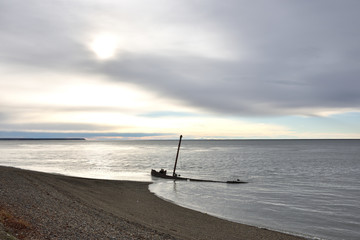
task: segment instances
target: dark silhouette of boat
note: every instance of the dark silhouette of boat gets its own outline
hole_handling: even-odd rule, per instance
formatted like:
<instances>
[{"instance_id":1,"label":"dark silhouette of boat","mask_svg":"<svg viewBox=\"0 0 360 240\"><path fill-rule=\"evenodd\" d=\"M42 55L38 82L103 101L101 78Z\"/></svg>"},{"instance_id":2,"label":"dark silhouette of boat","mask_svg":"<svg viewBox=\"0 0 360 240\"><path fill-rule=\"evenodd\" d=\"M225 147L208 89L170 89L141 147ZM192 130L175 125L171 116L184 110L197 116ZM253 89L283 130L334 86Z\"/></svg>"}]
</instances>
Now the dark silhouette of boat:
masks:
<instances>
[{"instance_id":1,"label":"dark silhouette of boat","mask_svg":"<svg viewBox=\"0 0 360 240\"><path fill-rule=\"evenodd\" d=\"M155 177L167 179L178 180L186 181L203 182L225 183L232 184L243 184L248 182L242 181L238 179L234 181L225 181L207 180L201 179L185 178L175 173L176 169L177 162L179 153L180 145L181 145L182 135L180 135L179 145L178 146L176 158L174 167L173 174L171 175L167 175L167 171L163 169L162 169L159 171L157 171L153 169L151 171L151 175Z\"/></svg>"},{"instance_id":2,"label":"dark silhouette of boat","mask_svg":"<svg viewBox=\"0 0 360 240\"><path fill-rule=\"evenodd\" d=\"M237 184L244 183L248 183L244 181L241 181L238 179L234 181L219 181L213 180L197 179L180 177L179 175L174 176L166 174L166 171L163 172L152 169L151 171L151 175L155 177L167 179L178 180L186 181L203 182L207 182L222 183Z\"/></svg>"}]
</instances>

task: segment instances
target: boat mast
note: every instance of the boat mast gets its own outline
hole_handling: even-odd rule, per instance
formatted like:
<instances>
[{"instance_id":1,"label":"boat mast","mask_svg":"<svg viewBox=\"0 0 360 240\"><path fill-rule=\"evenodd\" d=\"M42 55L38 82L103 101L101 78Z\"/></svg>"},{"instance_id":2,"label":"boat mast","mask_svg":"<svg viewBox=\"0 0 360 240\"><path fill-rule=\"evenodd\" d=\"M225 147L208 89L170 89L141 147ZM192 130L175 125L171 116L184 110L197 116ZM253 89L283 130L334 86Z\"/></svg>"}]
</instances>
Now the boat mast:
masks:
<instances>
[{"instance_id":1,"label":"boat mast","mask_svg":"<svg viewBox=\"0 0 360 240\"><path fill-rule=\"evenodd\" d=\"M180 135L179 143L178 146L176 158L173 172L173 176L176 176L175 172L176 170L177 162L180 148L182 137L182 135Z\"/></svg>"}]
</instances>

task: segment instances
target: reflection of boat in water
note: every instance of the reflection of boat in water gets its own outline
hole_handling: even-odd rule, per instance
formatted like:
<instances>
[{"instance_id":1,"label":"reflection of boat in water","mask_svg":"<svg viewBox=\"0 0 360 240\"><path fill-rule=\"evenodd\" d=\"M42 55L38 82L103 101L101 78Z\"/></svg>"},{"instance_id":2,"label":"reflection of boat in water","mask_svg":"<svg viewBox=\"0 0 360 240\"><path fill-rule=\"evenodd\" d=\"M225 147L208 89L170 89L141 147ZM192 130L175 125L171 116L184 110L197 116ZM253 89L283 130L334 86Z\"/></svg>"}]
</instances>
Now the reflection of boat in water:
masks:
<instances>
[{"instance_id":1,"label":"reflection of boat in water","mask_svg":"<svg viewBox=\"0 0 360 240\"><path fill-rule=\"evenodd\" d=\"M241 181L238 179L234 181L221 181L209 180L197 179L187 178L181 177L175 173L176 169L177 162L179 153L180 145L181 145L182 135L180 135L180 138L177 153L174 167L173 174L171 175L167 175L167 171L163 169L162 169L159 171L157 171L153 169L151 170L151 174L152 176L166 179L180 180L187 181L205 182L224 183L235 184L246 183L248 182L242 181Z\"/></svg>"}]
</instances>

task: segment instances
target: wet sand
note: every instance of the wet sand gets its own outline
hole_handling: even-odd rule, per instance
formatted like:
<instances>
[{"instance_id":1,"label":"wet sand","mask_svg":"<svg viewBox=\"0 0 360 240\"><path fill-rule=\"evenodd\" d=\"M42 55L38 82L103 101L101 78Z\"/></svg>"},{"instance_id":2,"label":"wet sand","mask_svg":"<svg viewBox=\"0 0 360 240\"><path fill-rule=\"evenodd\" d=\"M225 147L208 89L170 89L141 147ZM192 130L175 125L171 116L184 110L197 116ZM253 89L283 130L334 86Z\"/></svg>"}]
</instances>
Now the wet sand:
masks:
<instances>
[{"instance_id":1,"label":"wet sand","mask_svg":"<svg viewBox=\"0 0 360 240\"><path fill-rule=\"evenodd\" d=\"M1 228L19 239L185 239L244 239L248 240L255 239L284 239L289 240L302 238L264 229L236 223L224 220L172 204L157 197L148 190L149 183L124 181L102 180L80 178L36 172L0 166L0 227L0 236L5 233L1 232Z\"/></svg>"}]
</instances>

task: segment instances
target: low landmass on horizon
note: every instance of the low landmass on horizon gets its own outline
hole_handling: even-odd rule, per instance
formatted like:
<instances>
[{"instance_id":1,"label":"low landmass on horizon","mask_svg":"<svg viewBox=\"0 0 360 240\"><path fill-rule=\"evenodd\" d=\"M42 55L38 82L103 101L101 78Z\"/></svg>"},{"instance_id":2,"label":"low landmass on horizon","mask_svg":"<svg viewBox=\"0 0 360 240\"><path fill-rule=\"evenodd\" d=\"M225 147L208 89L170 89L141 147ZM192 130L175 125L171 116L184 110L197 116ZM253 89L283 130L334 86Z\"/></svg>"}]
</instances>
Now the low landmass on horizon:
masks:
<instances>
[{"instance_id":1,"label":"low landmass on horizon","mask_svg":"<svg viewBox=\"0 0 360 240\"><path fill-rule=\"evenodd\" d=\"M0 138L0 140L87 140L84 138Z\"/></svg>"}]
</instances>

